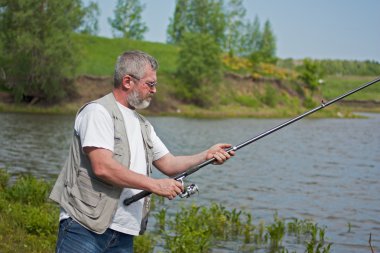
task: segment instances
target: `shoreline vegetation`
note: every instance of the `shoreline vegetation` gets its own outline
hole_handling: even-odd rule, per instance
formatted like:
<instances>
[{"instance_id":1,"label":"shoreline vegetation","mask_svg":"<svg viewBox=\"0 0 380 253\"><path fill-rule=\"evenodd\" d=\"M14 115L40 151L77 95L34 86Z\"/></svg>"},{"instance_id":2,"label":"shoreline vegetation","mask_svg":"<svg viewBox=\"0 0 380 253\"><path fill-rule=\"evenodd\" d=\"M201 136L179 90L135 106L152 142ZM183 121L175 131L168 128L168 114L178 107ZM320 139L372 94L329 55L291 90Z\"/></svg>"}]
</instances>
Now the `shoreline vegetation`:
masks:
<instances>
[{"instance_id":1,"label":"shoreline vegetation","mask_svg":"<svg viewBox=\"0 0 380 253\"><path fill-rule=\"evenodd\" d=\"M190 252L209 252L213 249L220 249L232 243L239 252L252 252L266 250L270 252L292 252L296 249L303 248L305 252L309 253L321 252L328 253L333 244L326 237L326 227L321 227L311 220L292 218L282 218L275 212L272 220L269 224L262 220L255 220L251 213L235 209L230 210L220 204L212 203L208 206L199 206L192 204L187 207L183 206L174 214L168 215L164 198L154 197L151 214L154 218L153 228L142 236L135 238L135 253L151 253L158 247L161 252L183 253ZM47 198L53 183L27 175L22 175L10 182L10 176L4 169L0 169L0 246L2 253L21 252L54 252L58 229L59 207Z\"/></svg>"},{"instance_id":2,"label":"shoreline vegetation","mask_svg":"<svg viewBox=\"0 0 380 253\"><path fill-rule=\"evenodd\" d=\"M231 77L227 76L221 86L216 96L219 96L219 103L206 108L181 102L171 95L172 88L170 84L162 83L149 108L140 112L147 116L162 116L200 118L287 118L296 116L319 106L318 100L326 102L353 89L366 82L370 81L372 77L327 77L328 85L321 86L320 94L315 97L305 106L305 98L300 97L290 84L279 80L246 80L242 78ZM112 78L83 75L77 77L74 84L76 92L72 97L67 98L56 104L49 104L32 101L28 103L14 103L11 95L7 92L0 92L0 112L74 115L83 104L103 96L112 90ZM357 117L354 112L369 112L380 113L380 101L376 91L380 91L379 87L370 87L309 116L315 118L348 118ZM226 97L230 88L233 98ZM162 75L164 82L169 77Z\"/></svg>"}]
</instances>

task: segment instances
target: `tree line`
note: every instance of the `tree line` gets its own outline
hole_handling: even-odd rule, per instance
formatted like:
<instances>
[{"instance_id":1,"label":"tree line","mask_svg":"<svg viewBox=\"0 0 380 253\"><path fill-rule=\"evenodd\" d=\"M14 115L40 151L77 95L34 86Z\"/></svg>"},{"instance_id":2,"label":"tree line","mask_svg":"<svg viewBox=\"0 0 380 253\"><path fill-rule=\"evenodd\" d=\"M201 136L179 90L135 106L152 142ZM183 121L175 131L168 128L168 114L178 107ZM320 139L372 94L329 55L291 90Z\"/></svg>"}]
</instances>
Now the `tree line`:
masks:
<instances>
[{"instance_id":1,"label":"tree line","mask_svg":"<svg viewBox=\"0 0 380 253\"><path fill-rule=\"evenodd\" d=\"M0 0L0 85L9 89L12 93L16 101L39 99L54 101L61 99L70 92L70 84L75 76L75 72L79 60L76 54L76 46L73 40L73 33L98 34L98 17L101 11L94 0L85 6L81 0ZM206 94L218 85L225 70L222 60L222 56L245 59L250 63L250 67L254 72L262 63L294 68L295 61L283 60L276 58L276 38L269 19L262 25L257 15L252 21L247 18L243 0L176 0L175 10L167 28L167 43L176 45L180 49L175 76L178 83L177 96L186 101L206 106L210 101ZM143 40L148 29L141 16L146 6L138 0L117 0L113 17L107 19L114 37L122 37L134 40ZM319 67L307 68L312 71L316 69L327 74L338 70L343 74L361 69L361 73L379 72L379 64L375 62L361 63L327 61L318 63ZM310 61L306 64L317 64Z\"/></svg>"}]
</instances>

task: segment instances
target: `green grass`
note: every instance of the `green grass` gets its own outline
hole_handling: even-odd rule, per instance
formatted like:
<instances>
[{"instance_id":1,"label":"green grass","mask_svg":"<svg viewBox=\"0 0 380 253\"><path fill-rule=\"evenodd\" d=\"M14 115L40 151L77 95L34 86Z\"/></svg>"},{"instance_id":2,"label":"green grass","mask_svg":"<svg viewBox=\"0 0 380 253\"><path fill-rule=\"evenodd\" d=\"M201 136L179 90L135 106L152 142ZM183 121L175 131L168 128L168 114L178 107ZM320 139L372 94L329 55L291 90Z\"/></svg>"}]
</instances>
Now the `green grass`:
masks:
<instances>
[{"instance_id":1,"label":"green grass","mask_svg":"<svg viewBox=\"0 0 380 253\"><path fill-rule=\"evenodd\" d=\"M178 54L178 48L172 45L168 45L161 43L139 41L135 41L123 38L112 38L114 39L100 37L81 35L75 35L74 39L77 43L80 51L80 64L76 75L81 75L85 74L97 76L112 76L117 57L123 52L130 50L139 50L144 51L154 56L159 61L159 72L170 73L175 71Z\"/></svg>"},{"instance_id":2,"label":"green grass","mask_svg":"<svg viewBox=\"0 0 380 253\"><path fill-rule=\"evenodd\" d=\"M329 76L325 78L325 83L321 87L323 96L327 99L332 99L341 95L366 83L375 79L377 77L347 76ZM369 100L380 101L380 82L378 82L369 87L358 92L346 98L346 100L357 100L364 101Z\"/></svg>"}]
</instances>

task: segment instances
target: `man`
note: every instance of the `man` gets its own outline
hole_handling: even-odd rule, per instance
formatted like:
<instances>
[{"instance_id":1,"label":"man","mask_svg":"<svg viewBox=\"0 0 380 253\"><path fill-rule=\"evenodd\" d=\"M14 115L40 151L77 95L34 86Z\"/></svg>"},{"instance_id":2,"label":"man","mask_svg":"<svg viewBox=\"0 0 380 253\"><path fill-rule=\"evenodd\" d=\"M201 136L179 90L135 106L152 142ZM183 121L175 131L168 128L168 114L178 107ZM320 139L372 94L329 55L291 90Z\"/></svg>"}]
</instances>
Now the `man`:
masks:
<instances>
[{"instance_id":1,"label":"man","mask_svg":"<svg viewBox=\"0 0 380 253\"><path fill-rule=\"evenodd\" d=\"M171 178L159 179L150 178L152 164L160 171L168 176L172 176L182 172L193 166L211 158L215 158L217 164L221 164L234 153L228 154L225 150L230 144L218 144L198 154L190 156L175 156L170 153L162 142L157 136L153 128L147 120L134 110L147 107L156 91L157 82L156 71L159 63L151 56L141 51L129 51L119 56L116 64L114 78L114 88L112 92L101 98L85 105L79 110L75 121L74 132L69 155L53 189L50 198L60 204L61 208L59 233L56 248L56 252L133 252L133 237L143 233L146 227L149 207L149 198L142 199L128 206L123 205L123 200L143 190L171 199L182 193L183 187L181 183Z\"/></svg>"}]
</instances>

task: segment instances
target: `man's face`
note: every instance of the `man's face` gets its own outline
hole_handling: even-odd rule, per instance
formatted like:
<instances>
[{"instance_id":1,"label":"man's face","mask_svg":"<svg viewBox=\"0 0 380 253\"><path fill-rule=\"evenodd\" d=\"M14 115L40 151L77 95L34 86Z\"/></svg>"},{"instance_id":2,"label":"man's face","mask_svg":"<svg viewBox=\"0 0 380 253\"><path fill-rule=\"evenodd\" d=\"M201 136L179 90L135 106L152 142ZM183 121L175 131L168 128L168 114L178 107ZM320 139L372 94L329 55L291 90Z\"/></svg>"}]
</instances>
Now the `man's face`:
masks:
<instances>
[{"instance_id":1,"label":"man's face","mask_svg":"<svg viewBox=\"0 0 380 253\"><path fill-rule=\"evenodd\" d=\"M127 100L129 104L130 105L136 109L143 109L149 106L150 103L153 96L156 92L156 80L157 82L156 72L149 67L144 76L140 79L139 79L132 77L134 83L129 94L128 95Z\"/></svg>"}]
</instances>

